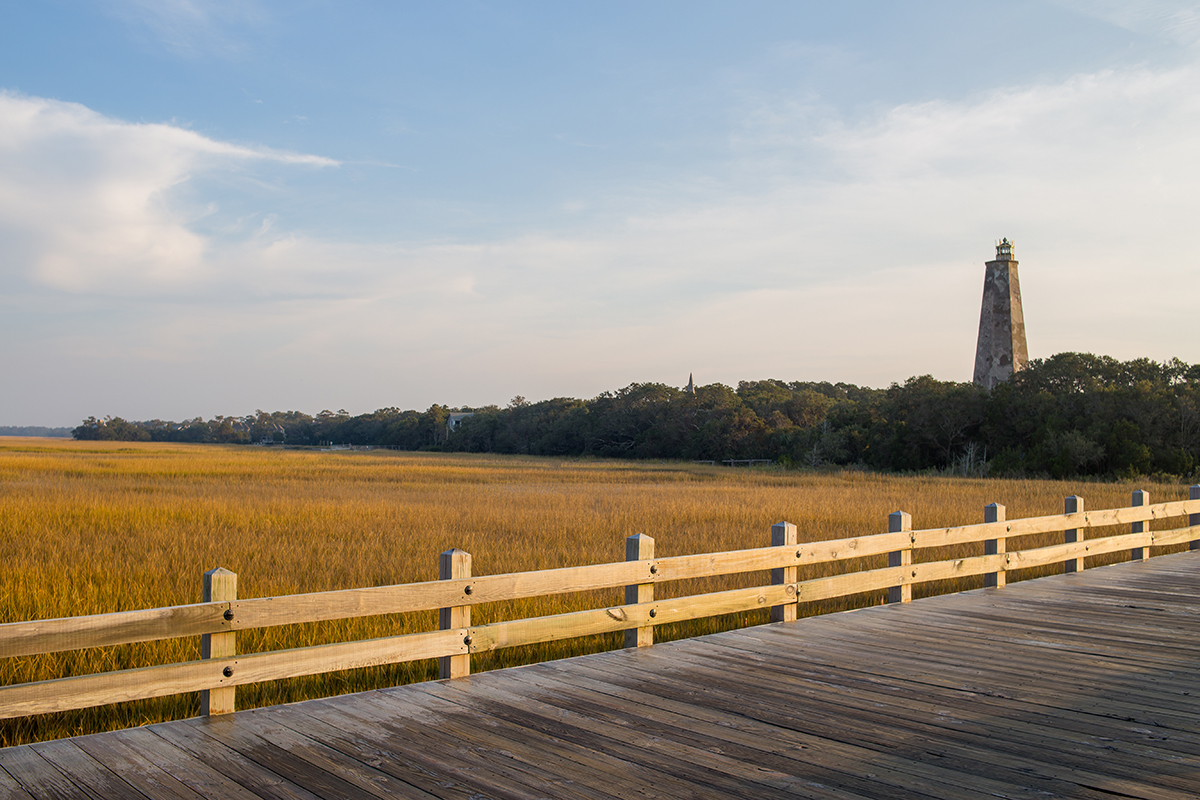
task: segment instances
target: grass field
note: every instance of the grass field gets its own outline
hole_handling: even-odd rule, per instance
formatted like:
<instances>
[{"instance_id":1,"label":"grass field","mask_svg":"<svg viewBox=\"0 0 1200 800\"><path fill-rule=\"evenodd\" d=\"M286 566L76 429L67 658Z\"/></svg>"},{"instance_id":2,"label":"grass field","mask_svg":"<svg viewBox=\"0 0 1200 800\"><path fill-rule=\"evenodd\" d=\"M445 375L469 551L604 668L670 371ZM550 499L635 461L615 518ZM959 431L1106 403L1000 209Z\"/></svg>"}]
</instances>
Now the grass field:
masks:
<instances>
[{"instance_id":1,"label":"grass field","mask_svg":"<svg viewBox=\"0 0 1200 800\"><path fill-rule=\"evenodd\" d=\"M848 472L817 474L690 465L393 452L295 451L266 448L86 442L0 438L0 623L198 602L203 571L220 565L237 573L241 598L437 579L438 553L455 546L472 553L477 575L623 560L624 537L639 532L654 536L658 556L767 546L770 524L784 519L798 524L801 541L886 532L888 513L900 508L912 514L914 529L982 521L984 504L1002 502L1011 518L1061 513L1065 495L1082 495L1089 509L1128 505L1132 488L1147 488L1154 502L1187 498L1186 486L955 479ZM197 715L196 694L0 722L0 745L20 743ZM192 638L0 661L0 683L6 684L198 658L199 641ZM237 702L247 708L436 677L436 664L423 662L240 687ZM274 628L238 634L239 651L254 652L436 628L436 613L426 613ZM479 606L475 622L548 614L619 602L619 590ZM617 635L502 651L472 659L476 671L620 646ZM765 620L765 612L660 629L657 638L664 639ZM665 587L667 595L766 583L761 573ZM859 597L800 612L811 613L880 601L879 597ZM927 589L956 590L980 584L965 582Z\"/></svg>"}]
</instances>

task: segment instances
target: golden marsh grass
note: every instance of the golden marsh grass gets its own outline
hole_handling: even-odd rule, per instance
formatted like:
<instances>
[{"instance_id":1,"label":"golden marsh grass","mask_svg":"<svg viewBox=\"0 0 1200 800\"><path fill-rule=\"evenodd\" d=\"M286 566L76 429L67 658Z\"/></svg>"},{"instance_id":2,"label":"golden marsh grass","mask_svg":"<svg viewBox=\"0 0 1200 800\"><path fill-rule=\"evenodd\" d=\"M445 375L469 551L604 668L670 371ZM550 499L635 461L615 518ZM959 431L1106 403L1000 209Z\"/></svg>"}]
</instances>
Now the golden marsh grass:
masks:
<instances>
[{"instance_id":1,"label":"golden marsh grass","mask_svg":"<svg viewBox=\"0 0 1200 800\"><path fill-rule=\"evenodd\" d=\"M889 511L911 512L914 529L982 522L985 503L1003 503L1010 519L1061 513L1065 495L1080 494L1091 509L1128 505L1134 485L1085 482L973 480L847 472L820 474L654 463L392 452L298 451L266 448L0 439L0 622L62 617L198 602L203 571L220 565L238 573L240 597L266 596L437 579L438 553L456 546L472 553L476 575L621 561L624 537L637 532L654 536L659 557L767 546L772 522L796 522L802 542L886 532ZM194 638L0 660L0 683L8 684L198 658L200 642ZM0 722L0 745L8 745L197 715L198 696L183 696ZM436 678L436 664L421 662L239 687L239 709ZM239 633L238 651L252 652L434 629L435 612L273 628ZM475 622L559 613L619 602L620 589L477 606ZM617 635L501 651L472 658L476 671L618 647ZM706 579L659 588L665 596L763 584L765 574ZM660 640L766 620L764 612L659 628ZM802 615L879 602L880 596L833 600ZM882 556L862 564L810 567L800 578L884 564ZM1187 498L1186 486L1147 486L1154 502ZM981 586L976 578L915 591L920 594ZM983 551L980 546L939 554L917 553L918 561Z\"/></svg>"}]
</instances>

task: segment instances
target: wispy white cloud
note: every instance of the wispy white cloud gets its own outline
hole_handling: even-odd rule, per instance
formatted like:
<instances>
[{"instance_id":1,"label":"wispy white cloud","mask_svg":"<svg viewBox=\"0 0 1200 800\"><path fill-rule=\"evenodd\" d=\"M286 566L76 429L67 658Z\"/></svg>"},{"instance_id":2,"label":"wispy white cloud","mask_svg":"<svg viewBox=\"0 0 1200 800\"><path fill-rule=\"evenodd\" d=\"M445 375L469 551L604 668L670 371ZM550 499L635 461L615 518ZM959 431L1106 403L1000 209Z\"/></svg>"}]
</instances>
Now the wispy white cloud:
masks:
<instances>
[{"instance_id":1,"label":"wispy white cloud","mask_svg":"<svg viewBox=\"0 0 1200 800\"><path fill-rule=\"evenodd\" d=\"M61 289L142 294L181 287L204 277L212 244L193 230L192 223L210 209L181 199L177 190L197 173L255 161L314 167L337 165L332 159L221 142L172 124L133 124L109 118L78 104L0 92L0 231L13 253L3 270Z\"/></svg>"},{"instance_id":2,"label":"wispy white cloud","mask_svg":"<svg viewBox=\"0 0 1200 800\"><path fill-rule=\"evenodd\" d=\"M227 55L244 50L246 46L244 34L247 29L263 26L269 19L263 6L254 0L104 0L103 5L109 13L125 22L135 34L147 35L159 45L180 56Z\"/></svg>"},{"instance_id":3,"label":"wispy white cloud","mask_svg":"<svg viewBox=\"0 0 1200 800\"><path fill-rule=\"evenodd\" d=\"M1083 15L1095 18L1136 33L1167 38L1183 44L1191 45L1200 44L1200 3L1176 0L1139 0L1133 3L1126 0L1055 0L1059 4Z\"/></svg>"}]
</instances>

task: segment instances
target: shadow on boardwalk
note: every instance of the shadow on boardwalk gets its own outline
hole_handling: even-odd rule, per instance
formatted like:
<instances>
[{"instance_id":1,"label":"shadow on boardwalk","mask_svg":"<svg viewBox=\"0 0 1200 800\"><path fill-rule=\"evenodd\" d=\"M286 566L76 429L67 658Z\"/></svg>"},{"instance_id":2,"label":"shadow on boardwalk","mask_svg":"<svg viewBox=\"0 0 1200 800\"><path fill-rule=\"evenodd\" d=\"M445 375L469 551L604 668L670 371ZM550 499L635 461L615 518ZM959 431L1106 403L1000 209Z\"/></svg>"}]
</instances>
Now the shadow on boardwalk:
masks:
<instances>
[{"instance_id":1,"label":"shadow on boardwalk","mask_svg":"<svg viewBox=\"0 0 1200 800\"><path fill-rule=\"evenodd\" d=\"M1200 795L1200 551L946 596L663 644L381 691L0 750L0 797L135 797L694 798L790 796L820 798L1195 798Z\"/></svg>"}]
</instances>

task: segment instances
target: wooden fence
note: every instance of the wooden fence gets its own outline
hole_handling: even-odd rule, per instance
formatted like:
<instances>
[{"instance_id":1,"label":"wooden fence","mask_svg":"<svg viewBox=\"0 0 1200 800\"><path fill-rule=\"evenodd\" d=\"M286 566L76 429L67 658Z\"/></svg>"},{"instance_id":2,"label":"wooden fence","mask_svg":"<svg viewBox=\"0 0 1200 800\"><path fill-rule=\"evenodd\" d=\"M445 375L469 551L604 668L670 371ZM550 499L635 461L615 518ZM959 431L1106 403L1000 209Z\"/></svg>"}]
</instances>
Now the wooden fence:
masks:
<instances>
[{"instance_id":1,"label":"wooden fence","mask_svg":"<svg viewBox=\"0 0 1200 800\"><path fill-rule=\"evenodd\" d=\"M1200 485L1190 487L1189 500L1150 505L1147 492L1135 491L1131 507L1085 512L1082 497L1068 497L1064 514L1007 521L1003 505L987 505L983 524L912 531L910 515L900 510L889 515L889 533L845 539L800 543L795 525L783 521L771 527L771 547L655 559L653 538L639 534L626 539L626 561L531 572L472 576L470 554L454 549L441 554L439 581L273 597L238 599L235 574L220 568L204 574L203 601L198 604L0 625L0 657L15 657L197 635L202 636L201 660L0 687L0 718L19 717L195 691L203 692L202 712L215 715L234 711L237 685L438 657L442 678L469 675L471 653L624 630L626 647L652 645L655 625L770 607L773 621L795 620L799 603L886 590L889 602L908 602L918 583L982 575L986 586L1003 587L1008 571L1062 563L1066 572L1084 569L1085 559L1128 550L1134 560L1149 556L1149 548L1185 544L1200 550ZM237 655L235 632L253 628L430 610L440 609L439 630L278 651ZM471 626L473 604L624 586L624 605ZM772 572L770 585L668 599L654 599L656 583L767 570ZM798 581L800 566L843 561L887 554L889 566ZM914 562L914 551L983 542L983 555ZM1061 543L1012 550L1006 545L1017 537L1061 532ZM1185 519L1187 525L1166 530L1148 530L1151 521ZM1096 537L1099 528L1126 525L1130 532Z\"/></svg>"}]
</instances>

